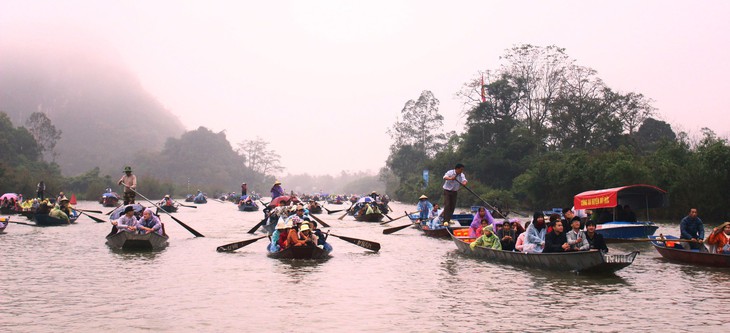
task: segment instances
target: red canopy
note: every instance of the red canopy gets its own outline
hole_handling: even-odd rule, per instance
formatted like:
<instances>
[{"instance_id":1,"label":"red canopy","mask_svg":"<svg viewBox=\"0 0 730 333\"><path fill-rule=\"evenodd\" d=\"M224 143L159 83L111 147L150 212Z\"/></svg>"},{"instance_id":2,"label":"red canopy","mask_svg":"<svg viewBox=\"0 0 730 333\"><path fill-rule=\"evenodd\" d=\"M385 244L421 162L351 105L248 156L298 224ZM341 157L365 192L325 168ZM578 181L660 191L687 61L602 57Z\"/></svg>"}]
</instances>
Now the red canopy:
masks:
<instances>
[{"instance_id":1,"label":"red canopy","mask_svg":"<svg viewBox=\"0 0 730 333\"><path fill-rule=\"evenodd\" d=\"M605 189L588 191L580 193L574 196L574 205L575 209L586 209L609 208L615 207L619 204L624 205L629 205L634 208L647 208L664 207L668 205L667 192L655 186L642 184Z\"/></svg>"},{"instance_id":2,"label":"red canopy","mask_svg":"<svg viewBox=\"0 0 730 333\"><path fill-rule=\"evenodd\" d=\"M294 203L300 202L298 198L294 197L286 196L279 196L272 200L269 204L269 206L277 207L281 201L288 201L291 199Z\"/></svg>"}]
</instances>

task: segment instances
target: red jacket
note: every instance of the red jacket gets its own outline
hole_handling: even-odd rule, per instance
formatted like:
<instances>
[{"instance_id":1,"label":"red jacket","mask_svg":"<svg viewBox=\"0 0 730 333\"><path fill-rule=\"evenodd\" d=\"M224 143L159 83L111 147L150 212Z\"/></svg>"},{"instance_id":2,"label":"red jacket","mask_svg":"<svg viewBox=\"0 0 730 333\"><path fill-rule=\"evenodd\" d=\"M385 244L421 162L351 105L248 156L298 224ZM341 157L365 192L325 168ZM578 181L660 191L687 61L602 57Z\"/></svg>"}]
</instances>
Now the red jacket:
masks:
<instances>
[{"instance_id":1,"label":"red jacket","mask_svg":"<svg viewBox=\"0 0 730 333\"><path fill-rule=\"evenodd\" d=\"M727 243L728 245L728 238L724 233L722 230L717 230L719 231L715 233L711 233L709 237L707 238L706 243L710 244L711 245L716 245L716 253L721 253L723 252L723 248Z\"/></svg>"}]
</instances>

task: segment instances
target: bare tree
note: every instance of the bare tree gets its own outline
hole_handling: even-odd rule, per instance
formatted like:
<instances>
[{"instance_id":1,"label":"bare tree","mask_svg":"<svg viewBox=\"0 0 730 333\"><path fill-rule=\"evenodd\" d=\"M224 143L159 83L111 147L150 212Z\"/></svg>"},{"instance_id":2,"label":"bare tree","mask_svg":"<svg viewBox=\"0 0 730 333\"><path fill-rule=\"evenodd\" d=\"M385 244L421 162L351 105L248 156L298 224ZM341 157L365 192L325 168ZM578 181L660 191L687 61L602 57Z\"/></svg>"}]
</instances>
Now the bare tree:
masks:
<instances>
[{"instance_id":1,"label":"bare tree","mask_svg":"<svg viewBox=\"0 0 730 333\"><path fill-rule=\"evenodd\" d=\"M268 149L269 142L266 141L259 137L252 140L245 140L238 144L238 152L246 157L246 167L256 172L266 175L272 172L279 171L283 171L284 169L280 164L280 155L273 150Z\"/></svg>"}]
</instances>

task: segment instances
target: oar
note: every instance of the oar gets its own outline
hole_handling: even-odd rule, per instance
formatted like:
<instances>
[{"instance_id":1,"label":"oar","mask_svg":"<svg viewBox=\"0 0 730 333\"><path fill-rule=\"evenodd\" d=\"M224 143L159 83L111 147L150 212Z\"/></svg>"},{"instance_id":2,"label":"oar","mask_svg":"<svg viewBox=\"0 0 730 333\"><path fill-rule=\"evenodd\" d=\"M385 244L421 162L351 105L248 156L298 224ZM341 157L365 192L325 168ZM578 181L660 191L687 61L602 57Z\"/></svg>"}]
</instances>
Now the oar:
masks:
<instances>
[{"instance_id":1,"label":"oar","mask_svg":"<svg viewBox=\"0 0 730 333\"><path fill-rule=\"evenodd\" d=\"M70 209L77 211L83 215L84 215L90 218L96 222L99 223L104 223L105 221L96 217L92 216L88 214L83 211L73 208Z\"/></svg>"},{"instance_id":2,"label":"oar","mask_svg":"<svg viewBox=\"0 0 730 333\"><path fill-rule=\"evenodd\" d=\"M309 215L309 216L316 220L318 223L324 227L329 228L330 226L322 220L312 214Z\"/></svg>"},{"instance_id":3,"label":"oar","mask_svg":"<svg viewBox=\"0 0 730 333\"><path fill-rule=\"evenodd\" d=\"M265 224L269 218L270 217L266 217L262 220L247 232L247 233L252 234L254 234L257 229L261 226Z\"/></svg>"},{"instance_id":4,"label":"oar","mask_svg":"<svg viewBox=\"0 0 730 333\"><path fill-rule=\"evenodd\" d=\"M262 200L258 199L259 203L260 201L261 203L264 207L268 207L268 206L270 202L268 203L264 203Z\"/></svg>"},{"instance_id":5,"label":"oar","mask_svg":"<svg viewBox=\"0 0 730 333\"><path fill-rule=\"evenodd\" d=\"M338 218L338 220L342 220L349 212L350 210L354 205L354 203L352 203L350 207L346 210L345 214L344 214Z\"/></svg>"},{"instance_id":6,"label":"oar","mask_svg":"<svg viewBox=\"0 0 730 333\"><path fill-rule=\"evenodd\" d=\"M174 202L176 203L180 206L189 208L193 208L197 209L198 208L197 206L187 205L181 203L177 201Z\"/></svg>"},{"instance_id":7,"label":"oar","mask_svg":"<svg viewBox=\"0 0 730 333\"><path fill-rule=\"evenodd\" d=\"M107 215L111 215L116 209L116 208L112 210L104 214Z\"/></svg>"},{"instance_id":8,"label":"oar","mask_svg":"<svg viewBox=\"0 0 730 333\"><path fill-rule=\"evenodd\" d=\"M365 240L348 237L336 235L336 234L329 233L329 235L339 238L345 241L372 251L377 252L378 252L381 247L380 243Z\"/></svg>"},{"instance_id":9,"label":"oar","mask_svg":"<svg viewBox=\"0 0 730 333\"><path fill-rule=\"evenodd\" d=\"M417 211L412 213L405 212L405 215L398 217L389 221L380 222L380 225L383 225L391 222L394 221L401 219L401 218L409 216L410 214L414 214L418 212Z\"/></svg>"},{"instance_id":10,"label":"oar","mask_svg":"<svg viewBox=\"0 0 730 333\"><path fill-rule=\"evenodd\" d=\"M627 239L619 238L608 238L605 240L612 240L612 243L633 242L649 242L653 241L660 242L679 242L700 243L704 243L703 241L687 239L673 239L663 238L665 239L657 238L653 239L647 238L625 238Z\"/></svg>"},{"instance_id":11,"label":"oar","mask_svg":"<svg viewBox=\"0 0 730 333\"><path fill-rule=\"evenodd\" d=\"M85 210L74 208L74 210L81 211L85 212L94 213L102 214L102 211L96 210Z\"/></svg>"},{"instance_id":12,"label":"oar","mask_svg":"<svg viewBox=\"0 0 730 333\"><path fill-rule=\"evenodd\" d=\"M27 223L23 222L11 221L7 221L7 223L12 223L24 225L36 227L40 227L38 225L34 224Z\"/></svg>"},{"instance_id":13,"label":"oar","mask_svg":"<svg viewBox=\"0 0 730 333\"><path fill-rule=\"evenodd\" d=\"M327 212L327 214L331 214L336 213L343 211L343 209L337 210L333 210L331 211L327 209L327 208L323 206L323 207Z\"/></svg>"},{"instance_id":14,"label":"oar","mask_svg":"<svg viewBox=\"0 0 730 333\"><path fill-rule=\"evenodd\" d=\"M502 218L506 218L503 213L491 205L485 200L478 195L465 185L462 184L463 187L472 194L479 199L489 208L493 211L497 212Z\"/></svg>"},{"instance_id":15,"label":"oar","mask_svg":"<svg viewBox=\"0 0 730 333\"><path fill-rule=\"evenodd\" d=\"M406 228L414 225L416 223L411 223L409 224L400 226L389 228L383 230L383 234L390 234Z\"/></svg>"},{"instance_id":16,"label":"oar","mask_svg":"<svg viewBox=\"0 0 730 333\"><path fill-rule=\"evenodd\" d=\"M181 221L176 218L168 212L163 209L153 202L135 190L131 188L129 189L141 197L154 206L160 211L162 211L187 230L197 237L205 237L204 235L198 232Z\"/></svg>"},{"instance_id":17,"label":"oar","mask_svg":"<svg viewBox=\"0 0 730 333\"><path fill-rule=\"evenodd\" d=\"M238 242L228 244L216 247L217 252L232 252L243 247L244 247L257 241L260 239L267 237L269 235L265 235L256 238Z\"/></svg>"}]
</instances>

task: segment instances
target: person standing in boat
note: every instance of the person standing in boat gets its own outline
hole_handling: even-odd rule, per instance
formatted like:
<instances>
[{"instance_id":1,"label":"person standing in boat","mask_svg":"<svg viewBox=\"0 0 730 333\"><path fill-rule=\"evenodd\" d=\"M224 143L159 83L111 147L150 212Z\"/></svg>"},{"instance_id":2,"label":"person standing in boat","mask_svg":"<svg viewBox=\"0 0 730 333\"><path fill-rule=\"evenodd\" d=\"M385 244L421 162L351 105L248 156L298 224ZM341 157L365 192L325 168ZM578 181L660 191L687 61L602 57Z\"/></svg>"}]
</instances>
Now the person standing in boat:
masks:
<instances>
[{"instance_id":1,"label":"person standing in boat","mask_svg":"<svg viewBox=\"0 0 730 333\"><path fill-rule=\"evenodd\" d=\"M284 195L284 191L281 185L281 182L277 180L272 187L270 191L271 195L271 199L272 201L276 198Z\"/></svg>"},{"instance_id":2,"label":"person standing in boat","mask_svg":"<svg viewBox=\"0 0 730 333\"><path fill-rule=\"evenodd\" d=\"M454 211L456 207L457 197L457 193L461 186L467 184L467 180L463 172L464 170L464 165L458 162L453 169L446 172L443 178L445 181L443 186L444 200L444 209L440 216L442 221L445 223L450 223Z\"/></svg>"},{"instance_id":3,"label":"person standing in boat","mask_svg":"<svg viewBox=\"0 0 730 333\"><path fill-rule=\"evenodd\" d=\"M117 232L120 231L133 232L137 231L137 225L140 223L134 214L134 206L126 206L124 212L124 214L118 219L111 222L114 227L115 227Z\"/></svg>"},{"instance_id":4,"label":"person standing in boat","mask_svg":"<svg viewBox=\"0 0 730 333\"><path fill-rule=\"evenodd\" d=\"M593 220L588 220L586 224L586 228L585 237L588 242L590 246L589 249L595 249L600 250L605 253L609 251L605 242L603 235L596 233L596 222Z\"/></svg>"},{"instance_id":5,"label":"person standing in boat","mask_svg":"<svg viewBox=\"0 0 730 333\"><path fill-rule=\"evenodd\" d=\"M544 218L544 214L541 212L535 212L533 215L533 219L531 224L527 228L525 234L526 234L523 247L523 252L532 253L542 253L545 245L545 238L547 230Z\"/></svg>"},{"instance_id":6,"label":"person standing in boat","mask_svg":"<svg viewBox=\"0 0 730 333\"><path fill-rule=\"evenodd\" d=\"M241 196L242 198L247 195L247 185L246 183L242 183L241 186Z\"/></svg>"},{"instance_id":7,"label":"person standing in boat","mask_svg":"<svg viewBox=\"0 0 730 333\"><path fill-rule=\"evenodd\" d=\"M419 222L423 223L423 222L428 220L430 212L433 208L433 206L428 199L427 195L423 195L419 197L419 201L417 205L417 209L419 212Z\"/></svg>"},{"instance_id":8,"label":"person standing in boat","mask_svg":"<svg viewBox=\"0 0 730 333\"><path fill-rule=\"evenodd\" d=\"M726 254L730 255L730 222L725 222L717 227L713 229L706 242L707 244L715 246L715 253L720 254Z\"/></svg>"},{"instance_id":9,"label":"person standing in boat","mask_svg":"<svg viewBox=\"0 0 730 333\"><path fill-rule=\"evenodd\" d=\"M44 196L46 188L46 186L43 180L41 180L37 185L37 198L40 198L40 200L44 200Z\"/></svg>"},{"instance_id":10,"label":"person standing in boat","mask_svg":"<svg viewBox=\"0 0 730 333\"><path fill-rule=\"evenodd\" d=\"M124 174L117 183L120 185L124 185L123 200L124 205L133 204L135 203L135 192L137 184L137 180L136 175L133 175L131 166L124 166Z\"/></svg>"},{"instance_id":11,"label":"person standing in boat","mask_svg":"<svg viewBox=\"0 0 730 333\"><path fill-rule=\"evenodd\" d=\"M570 250L570 246L567 240L566 233L562 231L564 230L562 221L558 220L553 226L553 231L546 234L545 237L544 248L543 253L555 253L566 252Z\"/></svg>"},{"instance_id":12,"label":"person standing in boat","mask_svg":"<svg viewBox=\"0 0 730 333\"><path fill-rule=\"evenodd\" d=\"M680 223L680 231L682 239L689 239L695 241L702 241L704 238L704 228L702 220L698 217L697 208L691 208L689 214L682 219ZM705 247L699 242L690 242L689 245L691 249L700 249L700 247Z\"/></svg>"},{"instance_id":13,"label":"person standing in boat","mask_svg":"<svg viewBox=\"0 0 730 333\"><path fill-rule=\"evenodd\" d=\"M140 233L144 234L148 234L151 232L155 232L159 235L163 235L163 231L162 224L158 217L154 215L152 210L150 208L146 208L143 213L141 218L138 222L137 229Z\"/></svg>"}]
</instances>

